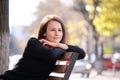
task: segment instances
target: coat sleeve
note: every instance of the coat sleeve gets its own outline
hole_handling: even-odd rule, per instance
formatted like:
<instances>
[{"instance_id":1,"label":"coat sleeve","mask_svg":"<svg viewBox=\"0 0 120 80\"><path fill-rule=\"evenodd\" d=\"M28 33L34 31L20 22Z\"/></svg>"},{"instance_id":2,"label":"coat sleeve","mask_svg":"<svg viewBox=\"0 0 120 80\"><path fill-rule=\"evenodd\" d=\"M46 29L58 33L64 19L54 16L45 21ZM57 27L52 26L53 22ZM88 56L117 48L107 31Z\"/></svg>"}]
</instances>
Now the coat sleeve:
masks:
<instances>
[{"instance_id":1,"label":"coat sleeve","mask_svg":"<svg viewBox=\"0 0 120 80\"><path fill-rule=\"evenodd\" d=\"M41 59L45 60L49 60L53 58L52 55L53 57L53 53L48 49L43 46L42 43L40 43L38 39L34 38L30 38L28 41L28 42L24 51L23 57L28 58Z\"/></svg>"},{"instance_id":2,"label":"coat sleeve","mask_svg":"<svg viewBox=\"0 0 120 80\"><path fill-rule=\"evenodd\" d=\"M83 59L84 58L86 54L84 50L81 48L77 46L69 45L68 46L69 48L65 51L70 52L77 52L79 55L78 59Z\"/></svg>"}]
</instances>

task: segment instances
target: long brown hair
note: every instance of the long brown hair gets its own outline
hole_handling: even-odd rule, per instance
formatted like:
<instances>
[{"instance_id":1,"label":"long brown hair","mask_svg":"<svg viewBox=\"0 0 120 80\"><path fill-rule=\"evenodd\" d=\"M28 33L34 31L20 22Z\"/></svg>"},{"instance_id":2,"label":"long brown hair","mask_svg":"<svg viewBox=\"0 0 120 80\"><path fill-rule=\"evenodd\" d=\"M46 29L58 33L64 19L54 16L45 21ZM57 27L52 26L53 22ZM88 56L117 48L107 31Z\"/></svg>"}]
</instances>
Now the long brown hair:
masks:
<instances>
[{"instance_id":1,"label":"long brown hair","mask_svg":"<svg viewBox=\"0 0 120 80\"><path fill-rule=\"evenodd\" d=\"M38 34L38 39L40 39L45 38L44 33L46 32L47 28L49 22L54 20L55 21L59 22L60 23L62 27L63 34L62 41L61 39L60 43L66 43L66 33L64 24L61 18L55 15L48 15L44 17L41 22L39 28L40 26Z\"/></svg>"}]
</instances>

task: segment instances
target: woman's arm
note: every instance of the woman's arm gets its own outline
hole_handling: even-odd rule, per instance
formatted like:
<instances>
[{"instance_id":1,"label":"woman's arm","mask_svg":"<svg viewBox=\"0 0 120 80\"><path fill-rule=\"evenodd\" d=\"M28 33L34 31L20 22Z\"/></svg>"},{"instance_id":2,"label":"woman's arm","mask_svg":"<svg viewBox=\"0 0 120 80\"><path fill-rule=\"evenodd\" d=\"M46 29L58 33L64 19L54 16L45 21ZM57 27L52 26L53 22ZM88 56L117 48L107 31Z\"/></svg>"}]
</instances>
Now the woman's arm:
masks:
<instances>
[{"instance_id":1,"label":"woman's arm","mask_svg":"<svg viewBox=\"0 0 120 80\"><path fill-rule=\"evenodd\" d=\"M46 60L48 60L52 59L52 55L53 55L51 51L45 47L43 46L41 42L39 42L39 40L33 37L29 39L25 49L24 52L23 57L29 58L42 59L42 58Z\"/></svg>"},{"instance_id":2,"label":"woman's arm","mask_svg":"<svg viewBox=\"0 0 120 80\"><path fill-rule=\"evenodd\" d=\"M38 40L43 44L43 46L49 47L47 46L54 48L60 48L65 50L68 49L68 45L61 43L57 43L49 41L45 39L40 39L42 40Z\"/></svg>"},{"instance_id":3,"label":"woman's arm","mask_svg":"<svg viewBox=\"0 0 120 80\"><path fill-rule=\"evenodd\" d=\"M59 43L51 42L45 39L41 39L40 42L45 46L49 46L55 48L59 48L63 49L68 52L75 52L79 53L79 55L78 59L83 59L84 58L86 53L85 52L83 49L77 46L69 45L61 43Z\"/></svg>"},{"instance_id":4,"label":"woman's arm","mask_svg":"<svg viewBox=\"0 0 120 80\"><path fill-rule=\"evenodd\" d=\"M69 45L68 46L69 48L65 51L71 52L75 52L79 53L79 55L78 59L83 59L84 58L86 54L84 50L81 48L77 46Z\"/></svg>"}]
</instances>

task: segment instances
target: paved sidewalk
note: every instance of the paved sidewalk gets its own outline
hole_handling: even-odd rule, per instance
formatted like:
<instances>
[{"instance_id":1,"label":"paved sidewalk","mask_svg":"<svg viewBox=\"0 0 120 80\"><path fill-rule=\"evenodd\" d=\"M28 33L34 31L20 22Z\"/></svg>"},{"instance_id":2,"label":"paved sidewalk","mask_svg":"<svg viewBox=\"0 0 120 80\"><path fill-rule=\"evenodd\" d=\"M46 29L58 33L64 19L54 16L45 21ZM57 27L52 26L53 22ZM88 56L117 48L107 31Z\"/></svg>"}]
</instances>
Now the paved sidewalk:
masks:
<instances>
[{"instance_id":1,"label":"paved sidewalk","mask_svg":"<svg viewBox=\"0 0 120 80\"><path fill-rule=\"evenodd\" d=\"M108 80L120 80L120 71L115 72L115 75L114 72L111 70L105 70L107 71L102 71L104 72L100 75L97 74L95 77L96 78L100 78L98 79L105 80L103 79Z\"/></svg>"},{"instance_id":2,"label":"paved sidewalk","mask_svg":"<svg viewBox=\"0 0 120 80\"><path fill-rule=\"evenodd\" d=\"M82 78L80 73L72 73L69 80L120 80L120 71L118 71L114 74L112 70L109 70L103 71L101 75L98 75L96 71L94 70L92 70L89 78L83 77Z\"/></svg>"}]
</instances>

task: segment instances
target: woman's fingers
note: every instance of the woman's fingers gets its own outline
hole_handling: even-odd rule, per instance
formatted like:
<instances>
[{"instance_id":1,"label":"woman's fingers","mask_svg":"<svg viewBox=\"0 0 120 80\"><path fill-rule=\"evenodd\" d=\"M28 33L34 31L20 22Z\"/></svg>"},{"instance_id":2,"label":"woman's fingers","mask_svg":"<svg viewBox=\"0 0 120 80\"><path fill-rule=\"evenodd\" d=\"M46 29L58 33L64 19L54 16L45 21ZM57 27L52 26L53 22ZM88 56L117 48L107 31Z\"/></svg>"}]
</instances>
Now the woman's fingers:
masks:
<instances>
[{"instance_id":1,"label":"woman's fingers","mask_svg":"<svg viewBox=\"0 0 120 80\"><path fill-rule=\"evenodd\" d=\"M42 46L49 45L49 42L47 40L43 39L40 39L42 40L38 40L44 45Z\"/></svg>"},{"instance_id":2,"label":"woman's fingers","mask_svg":"<svg viewBox=\"0 0 120 80\"><path fill-rule=\"evenodd\" d=\"M39 41L42 43L46 42L45 41L45 39L40 39Z\"/></svg>"},{"instance_id":3,"label":"woman's fingers","mask_svg":"<svg viewBox=\"0 0 120 80\"><path fill-rule=\"evenodd\" d=\"M45 46L57 47L56 45L58 44L53 42L52 42L45 39L40 39L42 40L38 40L44 45L42 46Z\"/></svg>"}]
</instances>

